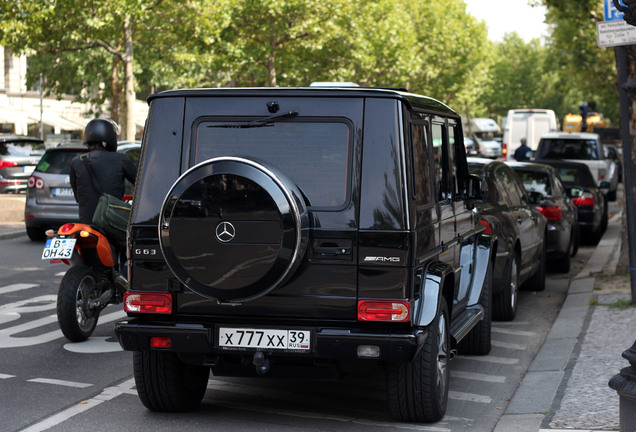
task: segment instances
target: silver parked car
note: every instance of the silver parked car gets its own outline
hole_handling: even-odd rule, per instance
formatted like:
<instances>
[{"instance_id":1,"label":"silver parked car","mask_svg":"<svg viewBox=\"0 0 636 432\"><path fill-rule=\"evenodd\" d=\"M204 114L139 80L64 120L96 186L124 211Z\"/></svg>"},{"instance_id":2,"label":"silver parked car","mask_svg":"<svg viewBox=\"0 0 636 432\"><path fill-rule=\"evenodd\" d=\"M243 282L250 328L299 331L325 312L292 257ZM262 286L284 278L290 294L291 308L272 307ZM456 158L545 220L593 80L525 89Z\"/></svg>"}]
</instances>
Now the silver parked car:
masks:
<instances>
[{"instance_id":1,"label":"silver parked car","mask_svg":"<svg viewBox=\"0 0 636 432\"><path fill-rule=\"evenodd\" d=\"M0 136L0 193L22 193L26 191L28 178L35 168L44 152L44 142L36 138L24 136Z\"/></svg>"},{"instance_id":2,"label":"silver parked car","mask_svg":"<svg viewBox=\"0 0 636 432\"><path fill-rule=\"evenodd\" d=\"M78 205L71 187L69 174L71 162L73 158L88 151L83 145L75 143L70 144L62 144L54 148L47 149L28 181L27 197L25 208L25 223L28 236L32 241L40 241L46 239L45 230L50 229L56 229L65 223L79 221ZM138 160L141 146L139 142L127 141L118 146L118 152L124 153L136 164ZM126 194L132 194L132 185L127 185Z\"/></svg>"}]
</instances>

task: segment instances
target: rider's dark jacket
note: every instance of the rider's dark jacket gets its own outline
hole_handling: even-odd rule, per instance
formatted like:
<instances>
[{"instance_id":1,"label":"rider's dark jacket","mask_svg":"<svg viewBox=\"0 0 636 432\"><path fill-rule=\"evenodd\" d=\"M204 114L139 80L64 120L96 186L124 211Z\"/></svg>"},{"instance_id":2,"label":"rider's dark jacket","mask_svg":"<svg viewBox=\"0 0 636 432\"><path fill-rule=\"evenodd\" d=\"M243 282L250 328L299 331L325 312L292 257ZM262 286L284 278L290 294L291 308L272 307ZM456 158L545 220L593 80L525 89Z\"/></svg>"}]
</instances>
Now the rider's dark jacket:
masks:
<instances>
[{"instance_id":1,"label":"rider's dark jacket","mask_svg":"<svg viewBox=\"0 0 636 432\"><path fill-rule=\"evenodd\" d=\"M79 216L80 222L90 224L101 193L96 190L85 163L82 159L86 159L90 165L101 192L110 194L118 198L122 198L125 190L125 178L134 184L137 168L128 157L120 153L107 151L100 147L96 147L86 154L74 158L71 163L70 173L70 182L79 206Z\"/></svg>"}]
</instances>

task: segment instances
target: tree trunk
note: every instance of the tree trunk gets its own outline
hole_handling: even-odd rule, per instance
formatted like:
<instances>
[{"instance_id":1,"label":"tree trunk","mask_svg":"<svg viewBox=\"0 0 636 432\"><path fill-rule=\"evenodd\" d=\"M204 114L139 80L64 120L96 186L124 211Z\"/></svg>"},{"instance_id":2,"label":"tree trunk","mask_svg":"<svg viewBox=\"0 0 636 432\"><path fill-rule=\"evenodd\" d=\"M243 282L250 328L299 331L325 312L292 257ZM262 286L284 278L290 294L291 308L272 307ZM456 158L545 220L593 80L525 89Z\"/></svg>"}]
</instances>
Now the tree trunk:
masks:
<instances>
[{"instance_id":1,"label":"tree trunk","mask_svg":"<svg viewBox=\"0 0 636 432\"><path fill-rule=\"evenodd\" d=\"M136 133L136 126L134 118L134 107L135 97L133 67L133 50L132 27L132 17L129 15L124 18L124 27L125 49L123 61L125 66L125 130L122 138L125 140L134 140Z\"/></svg>"},{"instance_id":2,"label":"tree trunk","mask_svg":"<svg viewBox=\"0 0 636 432\"><path fill-rule=\"evenodd\" d=\"M273 51L274 50L270 50L267 61L268 77L268 86L271 87L276 87L277 85L276 73L275 60L275 55Z\"/></svg>"},{"instance_id":3,"label":"tree trunk","mask_svg":"<svg viewBox=\"0 0 636 432\"><path fill-rule=\"evenodd\" d=\"M111 73L111 101L110 118L119 124L121 124L120 113L121 100L120 97L119 74L120 57L113 55L113 63Z\"/></svg>"}]
</instances>

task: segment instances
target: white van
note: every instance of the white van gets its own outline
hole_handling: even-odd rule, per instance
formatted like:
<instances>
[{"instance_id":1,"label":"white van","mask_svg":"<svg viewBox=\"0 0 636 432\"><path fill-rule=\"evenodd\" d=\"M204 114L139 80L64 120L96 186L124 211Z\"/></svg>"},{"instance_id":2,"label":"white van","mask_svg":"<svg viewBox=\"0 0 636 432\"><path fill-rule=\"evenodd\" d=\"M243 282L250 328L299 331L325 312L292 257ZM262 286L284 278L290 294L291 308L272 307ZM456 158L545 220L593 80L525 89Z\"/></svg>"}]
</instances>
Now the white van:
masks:
<instances>
[{"instance_id":1,"label":"white van","mask_svg":"<svg viewBox=\"0 0 636 432\"><path fill-rule=\"evenodd\" d=\"M553 131L558 131L558 123L556 115L553 110L545 109L514 109L508 111L503 136L503 158L507 160L512 160L516 149L520 146L520 139L524 137L527 139L527 145L534 151L536 151L540 138L546 133Z\"/></svg>"}]
</instances>

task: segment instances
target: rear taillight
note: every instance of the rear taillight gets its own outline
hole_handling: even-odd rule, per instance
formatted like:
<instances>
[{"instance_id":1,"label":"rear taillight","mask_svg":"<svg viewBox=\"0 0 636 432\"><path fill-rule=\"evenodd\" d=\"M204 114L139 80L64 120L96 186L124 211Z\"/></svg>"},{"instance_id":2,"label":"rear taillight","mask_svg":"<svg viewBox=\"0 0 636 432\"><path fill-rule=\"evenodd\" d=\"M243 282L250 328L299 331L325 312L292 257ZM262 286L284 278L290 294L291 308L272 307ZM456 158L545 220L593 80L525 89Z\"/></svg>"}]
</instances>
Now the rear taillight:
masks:
<instances>
[{"instance_id":1,"label":"rear taillight","mask_svg":"<svg viewBox=\"0 0 636 432\"><path fill-rule=\"evenodd\" d=\"M12 167L14 167L18 165L17 163L12 161L8 161L0 160L0 169Z\"/></svg>"},{"instance_id":2,"label":"rear taillight","mask_svg":"<svg viewBox=\"0 0 636 432\"><path fill-rule=\"evenodd\" d=\"M573 204L576 206L594 206L595 204L594 196L588 192L584 192L582 196L578 197L574 197L571 199Z\"/></svg>"},{"instance_id":3,"label":"rear taillight","mask_svg":"<svg viewBox=\"0 0 636 432\"><path fill-rule=\"evenodd\" d=\"M27 186L30 188L41 189L45 188L44 187L44 180L36 176L31 176L28 180Z\"/></svg>"},{"instance_id":4,"label":"rear taillight","mask_svg":"<svg viewBox=\"0 0 636 432\"><path fill-rule=\"evenodd\" d=\"M536 208L545 216L547 220L561 220L562 218L562 212L560 208L555 206L540 206Z\"/></svg>"},{"instance_id":5,"label":"rear taillight","mask_svg":"<svg viewBox=\"0 0 636 432\"><path fill-rule=\"evenodd\" d=\"M502 155L504 160L507 159L507 152L508 152L507 148L507 144L505 143L503 143L502 146Z\"/></svg>"},{"instance_id":6,"label":"rear taillight","mask_svg":"<svg viewBox=\"0 0 636 432\"><path fill-rule=\"evenodd\" d=\"M144 313L167 314L172 314L172 294L167 293L134 292L130 291L125 294L124 303L124 311L130 313Z\"/></svg>"},{"instance_id":7,"label":"rear taillight","mask_svg":"<svg viewBox=\"0 0 636 432\"><path fill-rule=\"evenodd\" d=\"M480 222L485 228L485 233L488 234L492 234L492 230L489 224L486 220L481 219Z\"/></svg>"},{"instance_id":8,"label":"rear taillight","mask_svg":"<svg viewBox=\"0 0 636 432\"><path fill-rule=\"evenodd\" d=\"M358 320L361 321L398 322L407 322L410 318L410 303L406 301L396 300L358 300Z\"/></svg>"}]
</instances>

